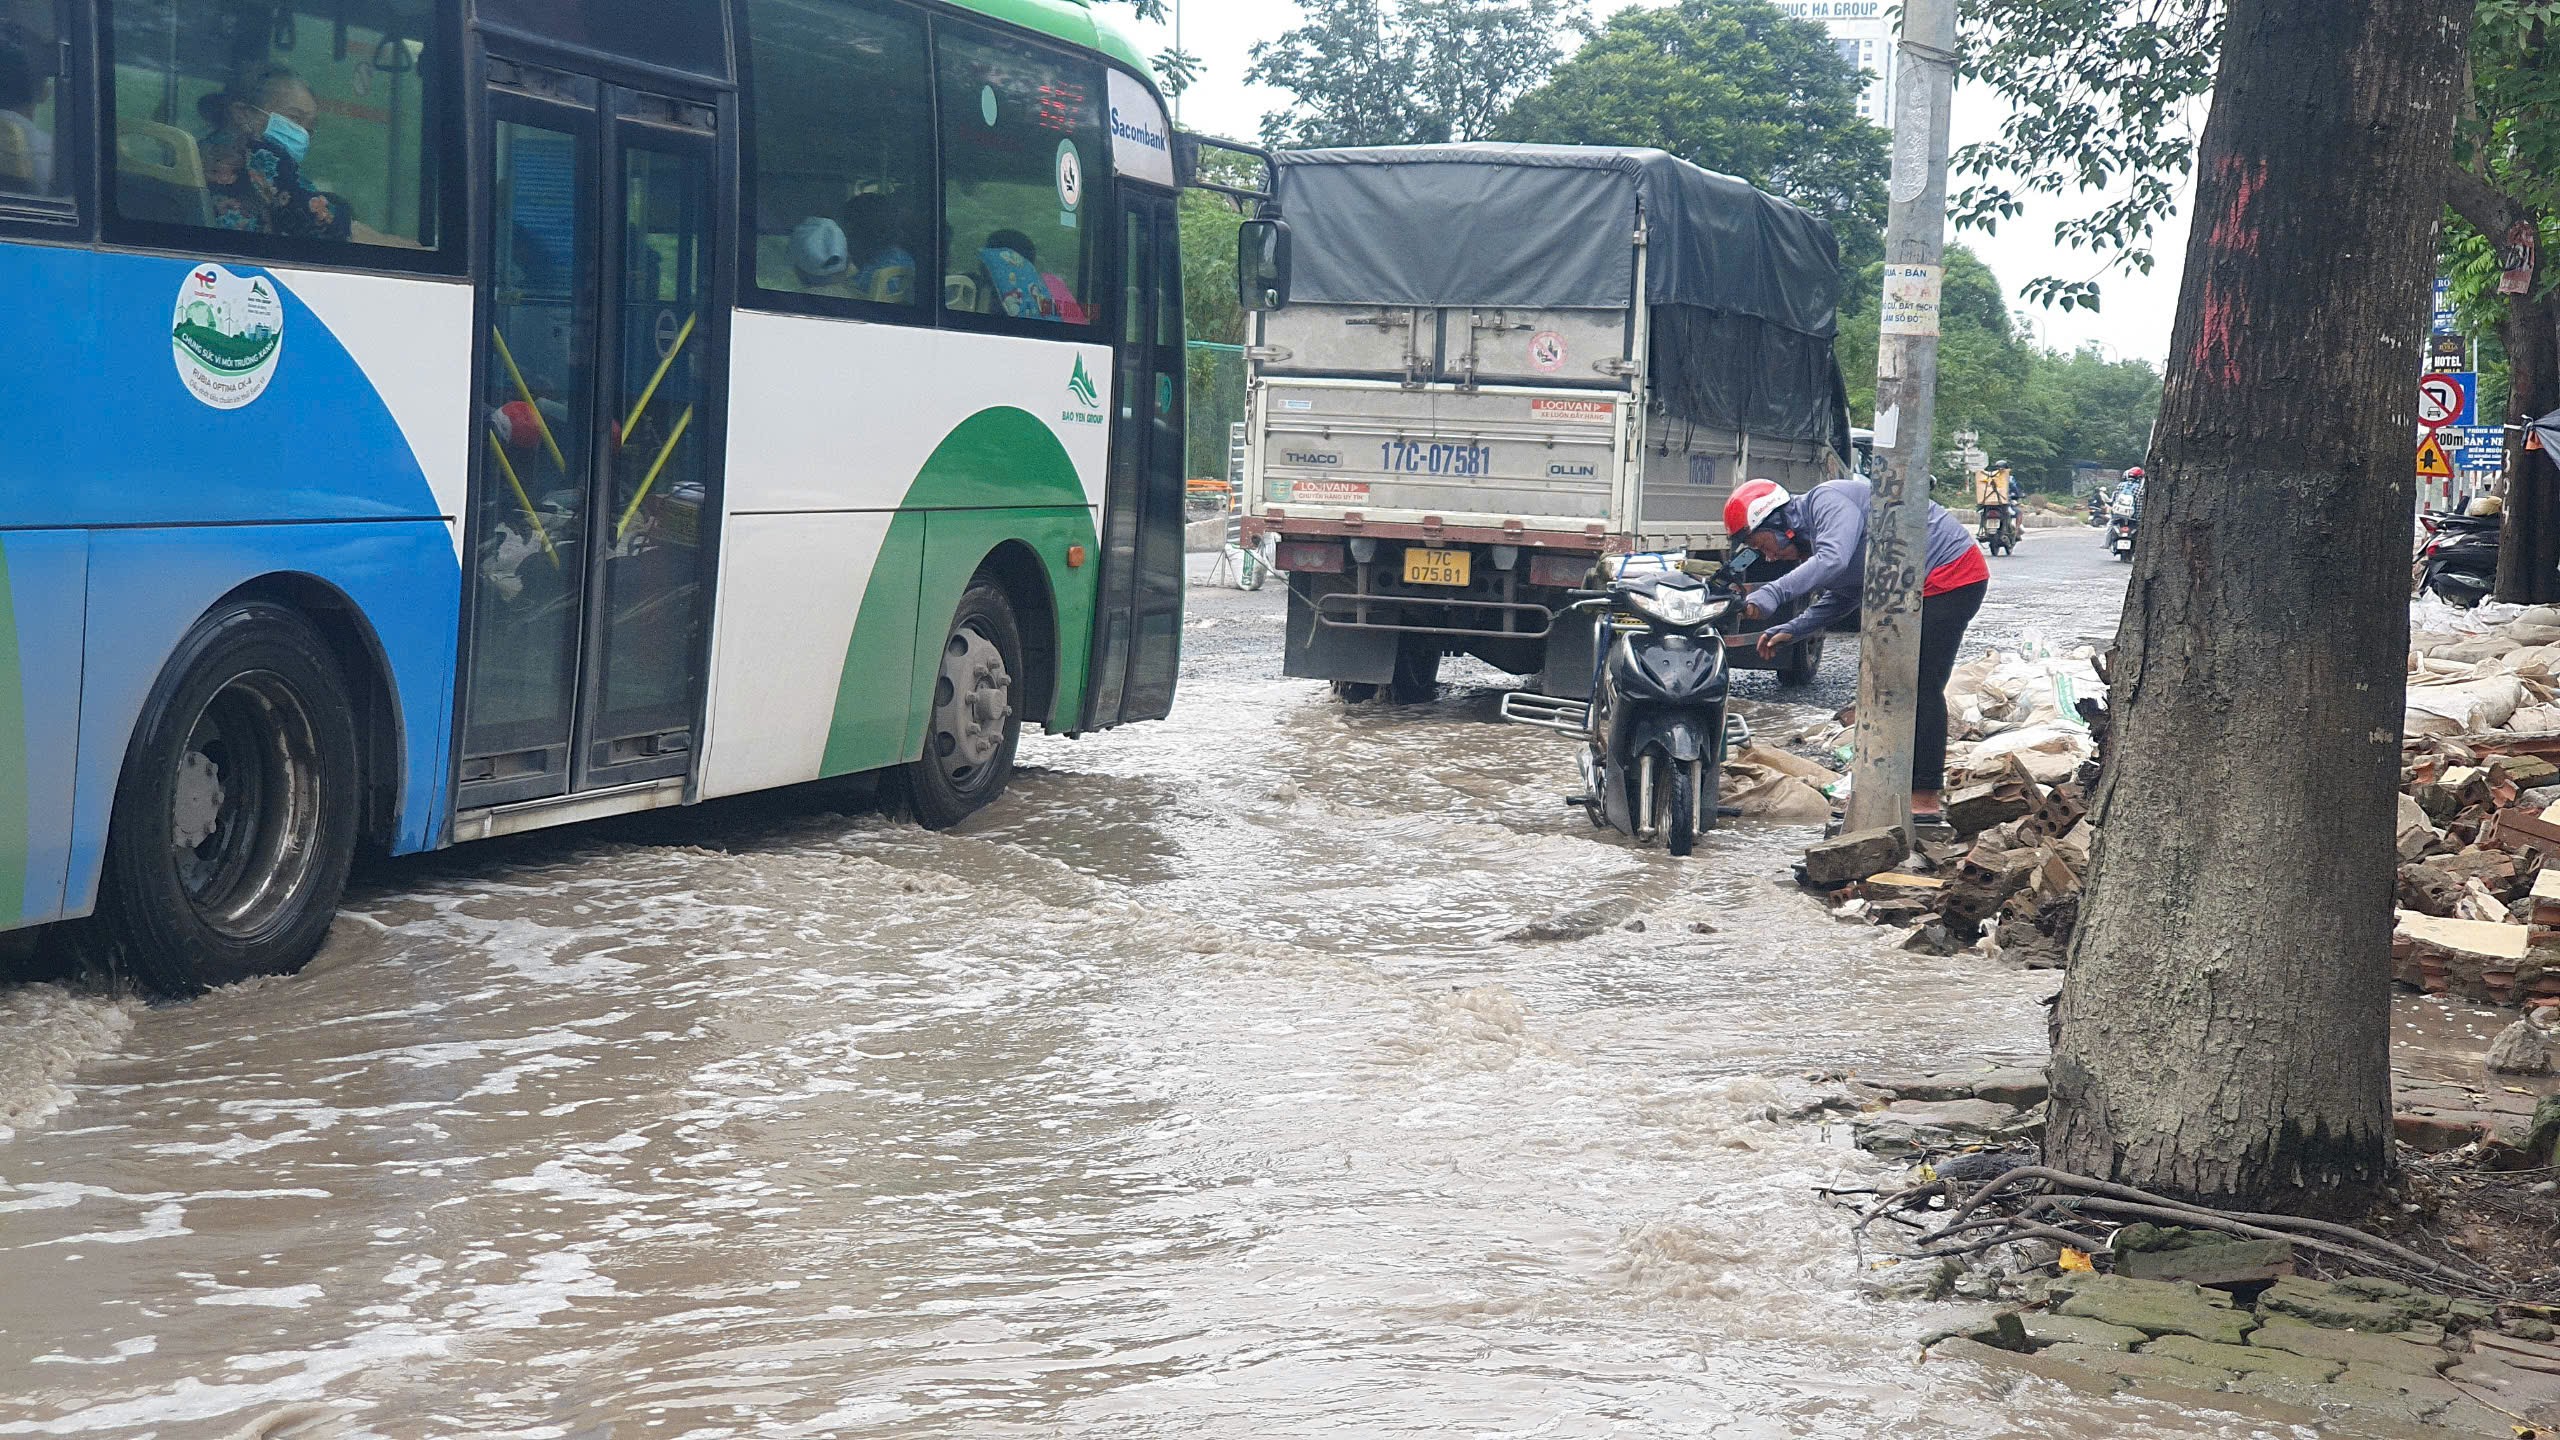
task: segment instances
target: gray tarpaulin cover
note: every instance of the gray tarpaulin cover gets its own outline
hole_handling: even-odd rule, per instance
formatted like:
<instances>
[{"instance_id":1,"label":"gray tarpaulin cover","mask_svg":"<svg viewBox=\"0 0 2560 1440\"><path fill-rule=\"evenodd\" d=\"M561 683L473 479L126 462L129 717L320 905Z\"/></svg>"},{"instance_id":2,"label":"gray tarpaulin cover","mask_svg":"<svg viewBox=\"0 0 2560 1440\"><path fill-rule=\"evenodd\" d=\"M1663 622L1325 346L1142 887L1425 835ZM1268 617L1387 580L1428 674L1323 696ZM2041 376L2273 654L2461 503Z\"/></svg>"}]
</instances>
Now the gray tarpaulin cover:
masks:
<instances>
[{"instance_id":1,"label":"gray tarpaulin cover","mask_svg":"<svg viewBox=\"0 0 2560 1440\"><path fill-rule=\"evenodd\" d=\"M1842 284L1836 240L1828 224L1785 201L1657 150L1529 145L1471 144L1298 151L1279 154L1278 197L1294 237L1293 299L1316 303L1622 309L1635 302L1635 233L1640 215L1648 235L1647 302L1655 307L1652 386L1671 411L1701 423L1832 444L1846 454L1845 404L1831 348Z\"/></svg>"}]
</instances>

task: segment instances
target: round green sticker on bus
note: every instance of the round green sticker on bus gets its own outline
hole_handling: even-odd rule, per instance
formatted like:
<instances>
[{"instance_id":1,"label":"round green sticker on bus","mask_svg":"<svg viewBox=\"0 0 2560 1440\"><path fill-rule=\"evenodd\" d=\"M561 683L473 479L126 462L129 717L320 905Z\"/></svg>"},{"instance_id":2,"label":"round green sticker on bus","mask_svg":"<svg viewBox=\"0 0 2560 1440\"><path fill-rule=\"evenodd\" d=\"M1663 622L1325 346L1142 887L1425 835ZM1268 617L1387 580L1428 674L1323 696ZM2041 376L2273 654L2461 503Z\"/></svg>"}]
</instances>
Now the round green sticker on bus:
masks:
<instances>
[{"instance_id":1,"label":"round green sticker on bus","mask_svg":"<svg viewBox=\"0 0 2560 1440\"><path fill-rule=\"evenodd\" d=\"M240 276L216 264L196 266L183 282L173 318L173 348L177 372L191 394L208 406L228 411L254 402L267 388L280 357L285 314L273 279L260 275Z\"/></svg>"}]
</instances>

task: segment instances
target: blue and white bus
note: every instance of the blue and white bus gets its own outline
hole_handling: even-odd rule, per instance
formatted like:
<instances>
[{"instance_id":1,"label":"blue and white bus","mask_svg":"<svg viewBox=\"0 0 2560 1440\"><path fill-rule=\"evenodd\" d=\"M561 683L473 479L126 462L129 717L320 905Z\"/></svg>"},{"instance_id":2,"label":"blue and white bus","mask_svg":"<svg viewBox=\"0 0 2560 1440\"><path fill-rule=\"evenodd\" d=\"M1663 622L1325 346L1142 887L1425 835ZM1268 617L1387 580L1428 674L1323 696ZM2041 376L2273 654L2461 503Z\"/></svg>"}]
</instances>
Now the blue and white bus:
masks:
<instances>
[{"instance_id":1,"label":"blue and white bus","mask_svg":"<svg viewBox=\"0 0 2560 1440\"><path fill-rule=\"evenodd\" d=\"M953 823L1004 786L1023 721L1074 734L1167 713L1180 628L1183 386L1175 141L1147 62L1080 0L193 0L0 0L0 930L74 920L65 939L150 990L175 995L304 964L320 943L360 847L395 853L858 772L895 771L927 824Z\"/></svg>"}]
</instances>

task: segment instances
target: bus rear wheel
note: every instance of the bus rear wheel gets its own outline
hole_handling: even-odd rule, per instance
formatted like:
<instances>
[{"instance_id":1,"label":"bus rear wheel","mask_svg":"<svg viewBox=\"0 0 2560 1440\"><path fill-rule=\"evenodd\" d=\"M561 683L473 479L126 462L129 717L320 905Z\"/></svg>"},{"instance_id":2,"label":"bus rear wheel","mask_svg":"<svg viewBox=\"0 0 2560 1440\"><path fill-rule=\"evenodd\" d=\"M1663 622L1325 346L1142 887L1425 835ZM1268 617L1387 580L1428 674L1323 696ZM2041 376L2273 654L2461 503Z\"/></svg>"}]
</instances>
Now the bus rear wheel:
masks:
<instances>
[{"instance_id":1,"label":"bus rear wheel","mask_svg":"<svg viewBox=\"0 0 2560 1440\"><path fill-rule=\"evenodd\" d=\"M982 579L973 583L962 598L941 651L923 755L906 767L907 788L919 821L929 829L948 829L1000 796L1013 772L1021 728L1023 649L1014 609L1002 589Z\"/></svg>"},{"instance_id":2,"label":"bus rear wheel","mask_svg":"<svg viewBox=\"0 0 2560 1440\"><path fill-rule=\"evenodd\" d=\"M253 978L299 971L319 951L343 894L361 823L355 711L336 660L320 635L295 612L266 602L231 603L205 617L182 640L144 708L119 782L94 916L77 930L78 944L92 964L155 995L180 999Z\"/></svg>"}]
</instances>

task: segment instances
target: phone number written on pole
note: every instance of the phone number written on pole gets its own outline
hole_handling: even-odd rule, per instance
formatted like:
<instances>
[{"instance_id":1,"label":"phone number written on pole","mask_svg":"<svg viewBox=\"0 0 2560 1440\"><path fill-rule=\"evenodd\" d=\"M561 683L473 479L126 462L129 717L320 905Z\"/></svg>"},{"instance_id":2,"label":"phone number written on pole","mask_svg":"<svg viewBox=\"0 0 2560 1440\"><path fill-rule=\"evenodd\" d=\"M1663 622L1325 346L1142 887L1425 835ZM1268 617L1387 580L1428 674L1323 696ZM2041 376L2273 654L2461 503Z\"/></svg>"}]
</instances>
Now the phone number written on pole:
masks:
<instances>
[{"instance_id":1,"label":"phone number written on pole","mask_svg":"<svg viewBox=\"0 0 2560 1440\"><path fill-rule=\"evenodd\" d=\"M1382 468L1394 472L1417 474L1478 476L1490 473L1492 453L1489 447L1401 441L1382 442Z\"/></svg>"}]
</instances>

